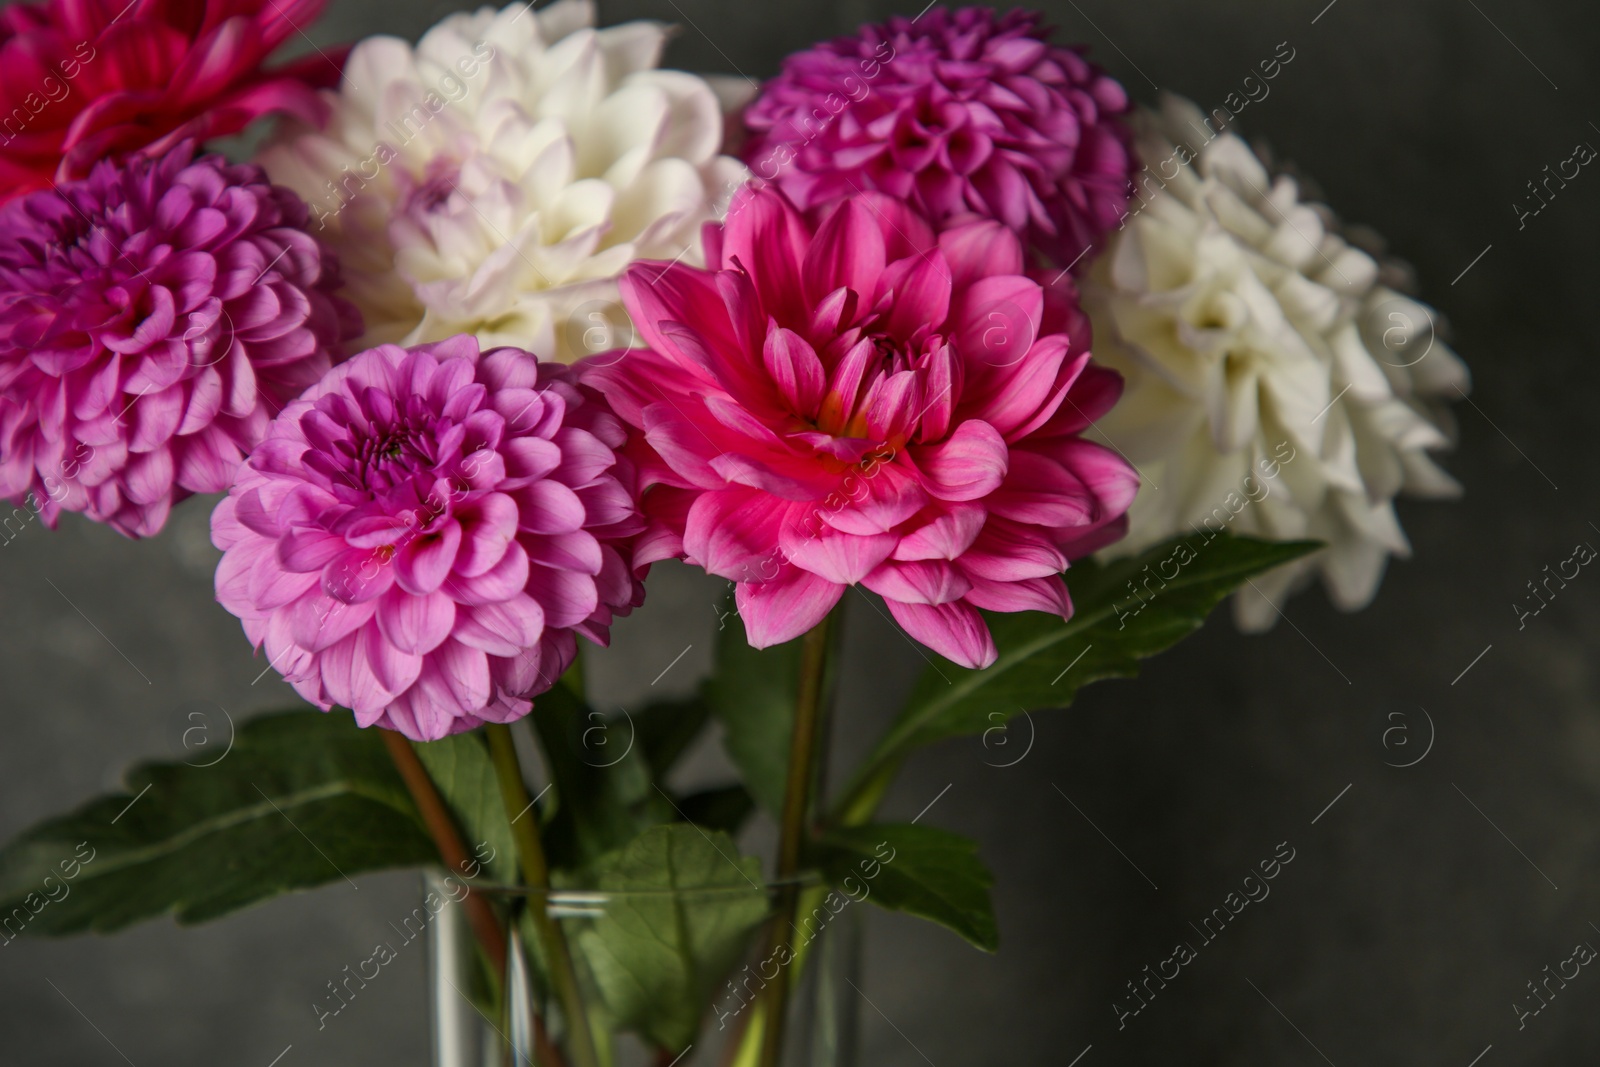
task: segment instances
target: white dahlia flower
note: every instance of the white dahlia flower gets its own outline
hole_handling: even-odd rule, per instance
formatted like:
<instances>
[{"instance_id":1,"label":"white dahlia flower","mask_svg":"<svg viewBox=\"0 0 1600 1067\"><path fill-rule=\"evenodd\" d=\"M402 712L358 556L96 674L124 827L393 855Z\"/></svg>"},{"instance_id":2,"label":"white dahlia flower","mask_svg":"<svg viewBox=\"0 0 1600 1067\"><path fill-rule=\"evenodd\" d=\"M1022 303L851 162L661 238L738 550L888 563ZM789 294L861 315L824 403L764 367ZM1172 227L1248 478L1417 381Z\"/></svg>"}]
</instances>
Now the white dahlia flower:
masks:
<instances>
[{"instance_id":1,"label":"white dahlia flower","mask_svg":"<svg viewBox=\"0 0 1600 1067\"><path fill-rule=\"evenodd\" d=\"M616 275L635 258L698 260L700 225L717 214L746 173L741 163L720 154L724 115L707 82L687 73L655 69L670 27L642 20L597 30L592 0L563 0L535 13L527 3L449 16L412 45L388 35L364 39L351 51L339 89L325 92L332 114L323 131L296 124L280 134L259 159L272 177L307 199L320 232L339 252L348 297L364 312L368 332L356 348L391 342L408 345L471 332L484 348L512 344L564 362L631 342L632 333L617 297Z\"/></svg>"},{"instance_id":2,"label":"white dahlia flower","mask_svg":"<svg viewBox=\"0 0 1600 1067\"><path fill-rule=\"evenodd\" d=\"M1181 533L1222 530L1274 540L1308 538L1327 542L1327 549L1255 580L1235 600L1235 617L1246 630L1271 627L1283 598L1319 572L1335 605L1353 611L1372 601L1388 557L1410 554L1392 503L1398 493L1437 498L1457 494L1460 488L1428 455L1452 442L1453 425L1443 403L1466 394L1468 370L1435 333L1433 311L1384 284L1392 270L1341 238L1335 216L1323 205L1302 202L1294 179L1273 174L1239 137L1227 131L1227 113L1205 116L1190 102L1171 96L1134 118L1142 164L1128 216L1083 288L1095 331L1095 354L1127 377L1126 394L1098 426L1104 439L1138 466L1144 482L1130 513L1130 536L1110 552L1133 552Z\"/></svg>"}]
</instances>

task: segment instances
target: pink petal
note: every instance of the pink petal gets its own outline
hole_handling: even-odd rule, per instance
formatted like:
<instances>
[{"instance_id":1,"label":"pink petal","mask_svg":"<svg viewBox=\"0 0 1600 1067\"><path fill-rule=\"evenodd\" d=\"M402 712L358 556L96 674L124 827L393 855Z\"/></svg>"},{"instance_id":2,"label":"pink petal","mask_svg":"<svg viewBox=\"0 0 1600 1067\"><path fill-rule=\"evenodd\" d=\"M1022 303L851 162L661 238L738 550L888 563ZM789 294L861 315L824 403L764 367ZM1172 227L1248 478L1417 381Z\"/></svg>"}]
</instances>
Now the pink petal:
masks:
<instances>
[{"instance_id":1,"label":"pink petal","mask_svg":"<svg viewBox=\"0 0 1600 1067\"><path fill-rule=\"evenodd\" d=\"M347 547L343 539L318 529L297 529L291 531L277 542L277 560L288 570L299 573L318 571L329 561L343 554Z\"/></svg>"},{"instance_id":2,"label":"pink petal","mask_svg":"<svg viewBox=\"0 0 1600 1067\"><path fill-rule=\"evenodd\" d=\"M992 514L1024 523L1049 527L1068 528L1088 524L1096 518L1097 501L1091 492L1074 474L1057 462L1031 451L1017 450L1012 452L1005 485L989 497L986 503Z\"/></svg>"},{"instance_id":3,"label":"pink petal","mask_svg":"<svg viewBox=\"0 0 1600 1067\"><path fill-rule=\"evenodd\" d=\"M752 647L764 648L794 639L817 625L838 602L846 587L792 566L783 566L771 581L739 582L736 587L736 604L745 628L747 639Z\"/></svg>"},{"instance_id":4,"label":"pink petal","mask_svg":"<svg viewBox=\"0 0 1600 1067\"><path fill-rule=\"evenodd\" d=\"M527 593L542 609L546 626L554 628L569 628L577 625L589 617L599 605L598 595L594 579L587 575L539 566L531 567L526 586Z\"/></svg>"},{"instance_id":5,"label":"pink petal","mask_svg":"<svg viewBox=\"0 0 1600 1067\"><path fill-rule=\"evenodd\" d=\"M823 502L822 517L827 524L842 532L862 535L888 532L917 513L928 501L929 497L916 477L896 464L887 463L877 466L871 473L846 476L839 492L830 496Z\"/></svg>"},{"instance_id":6,"label":"pink petal","mask_svg":"<svg viewBox=\"0 0 1600 1067\"><path fill-rule=\"evenodd\" d=\"M780 534L790 508L789 503L757 490L740 487L700 495L689 509L682 541L687 558L712 574L738 581L761 581L776 573L781 559Z\"/></svg>"},{"instance_id":7,"label":"pink petal","mask_svg":"<svg viewBox=\"0 0 1600 1067\"><path fill-rule=\"evenodd\" d=\"M970 548L985 524L987 513L981 506L969 504L955 504L940 512L930 521L902 538L893 552L893 559L905 561L929 559L955 559Z\"/></svg>"},{"instance_id":8,"label":"pink petal","mask_svg":"<svg viewBox=\"0 0 1600 1067\"><path fill-rule=\"evenodd\" d=\"M987 626L976 609L965 603L957 602L938 605L916 604L885 600L890 612L911 637L953 662L969 668L980 669L990 665L997 659L997 652Z\"/></svg>"},{"instance_id":9,"label":"pink petal","mask_svg":"<svg viewBox=\"0 0 1600 1067\"><path fill-rule=\"evenodd\" d=\"M454 564L454 570L465 577L482 574L499 562L517 532L518 510L516 502L503 493L489 493L457 513L463 532L461 547Z\"/></svg>"},{"instance_id":10,"label":"pink petal","mask_svg":"<svg viewBox=\"0 0 1600 1067\"><path fill-rule=\"evenodd\" d=\"M374 615L376 603L346 604L314 589L300 596L287 610L290 627L295 643L308 652L320 652L363 626Z\"/></svg>"},{"instance_id":11,"label":"pink petal","mask_svg":"<svg viewBox=\"0 0 1600 1067\"><path fill-rule=\"evenodd\" d=\"M481 709L488 703L491 694L489 664L485 653L453 640L445 642L427 657L425 669L441 678L461 711L473 711Z\"/></svg>"},{"instance_id":12,"label":"pink petal","mask_svg":"<svg viewBox=\"0 0 1600 1067\"><path fill-rule=\"evenodd\" d=\"M861 536L840 532L822 522L818 516L811 516L807 522L788 525L783 529L780 540L783 558L793 565L836 583L850 585L860 582L895 550L899 540L894 534L886 533Z\"/></svg>"},{"instance_id":13,"label":"pink petal","mask_svg":"<svg viewBox=\"0 0 1600 1067\"><path fill-rule=\"evenodd\" d=\"M972 587L964 598L967 603L982 609L1000 612L1041 611L1066 619L1071 616L1072 606L1065 583L1058 575L1004 582L981 578L973 578Z\"/></svg>"},{"instance_id":14,"label":"pink petal","mask_svg":"<svg viewBox=\"0 0 1600 1067\"><path fill-rule=\"evenodd\" d=\"M510 657L519 656L536 645L545 627L544 611L532 597L522 595L500 603L460 609L451 635L455 640L493 656Z\"/></svg>"},{"instance_id":15,"label":"pink petal","mask_svg":"<svg viewBox=\"0 0 1600 1067\"><path fill-rule=\"evenodd\" d=\"M865 578L862 584L889 600L921 604L944 604L962 598L971 587L971 583L957 566L941 559L911 562L885 562Z\"/></svg>"},{"instance_id":16,"label":"pink petal","mask_svg":"<svg viewBox=\"0 0 1600 1067\"><path fill-rule=\"evenodd\" d=\"M395 558L396 578L400 586L407 592L421 596L435 591L450 574L461 545L462 533L460 525L453 521L447 521L437 533L421 535L399 551Z\"/></svg>"},{"instance_id":17,"label":"pink petal","mask_svg":"<svg viewBox=\"0 0 1600 1067\"><path fill-rule=\"evenodd\" d=\"M846 287L864 297L873 294L886 265L885 241L878 221L867 206L851 198L841 202L822 223L805 254L802 270L806 295L815 304L840 287Z\"/></svg>"},{"instance_id":18,"label":"pink petal","mask_svg":"<svg viewBox=\"0 0 1600 1067\"><path fill-rule=\"evenodd\" d=\"M1006 582L1058 575L1067 568L1067 560L1044 531L1005 520L991 517L970 549L961 555L959 563L971 578Z\"/></svg>"},{"instance_id":19,"label":"pink petal","mask_svg":"<svg viewBox=\"0 0 1600 1067\"><path fill-rule=\"evenodd\" d=\"M962 423L948 439L937 445L916 447L912 451L913 460L924 474L929 491L942 500L963 501L982 499L998 489L1006 477L1010 461L1006 444L999 431L986 422L973 419Z\"/></svg>"},{"instance_id":20,"label":"pink petal","mask_svg":"<svg viewBox=\"0 0 1600 1067\"><path fill-rule=\"evenodd\" d=\"M825 382L823 366L815 351L803 338L791 331L780 327L768 334L763 350L764 363L782 395L789 403L793 412L807 417L815 412L822 398Z\"/></svg>"},{"instance_id":21,"label":"pink petal","mask_svg":"<svg viewBox=\"0 0 1600 1067\"><path fill-rule=\"evenodd\" d=\"M414 596L399 588L393 588L378 601L377 622L387 640L404 654L425 654L437 647L450 633L455 622L457 609L453 600L440 591L423 596Z\"/></svg>"},{"instance_id":22,"label":"pink petal","mask_svg":"<svg viewBox=\"0 0 1600 1067\"><path fill-rule=\"evenodd\" d=\"M507 601L522 592L528 581L530 570L528 554L517 543L513 541L498 564L482 575L469 577L457 575L450 580L449 595L460 605L479 605Z\"/></svg>"},{"instance_id":23,"label":"pink petal","mask_svg":"<svg viewBox=\"0 0 1600 1067\"><path fill-rule=\"evenodd\" d=\"M994 220L980 220L952 226L939 234L938 243L952 272L954 286L959 291L964 290L981 279L994 276L1022 275L1024 270L1023 250L1015 234Z\"/></svg>"}]
</instances>

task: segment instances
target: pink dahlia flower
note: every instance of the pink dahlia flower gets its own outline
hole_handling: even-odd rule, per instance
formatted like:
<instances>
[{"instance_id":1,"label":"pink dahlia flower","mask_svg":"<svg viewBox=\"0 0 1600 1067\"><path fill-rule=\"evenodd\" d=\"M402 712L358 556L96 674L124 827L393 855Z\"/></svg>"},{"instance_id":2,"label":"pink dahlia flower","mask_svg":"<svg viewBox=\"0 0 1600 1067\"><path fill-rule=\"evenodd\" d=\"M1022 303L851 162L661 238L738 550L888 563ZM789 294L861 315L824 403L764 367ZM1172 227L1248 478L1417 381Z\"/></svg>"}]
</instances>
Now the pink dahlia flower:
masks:
<instances>
[{"instance_id":1,"label":"pink dahlia flower","mask_svg":"<svg viewBox=\"0 0 1600 1067\"><path fill-rule=\"evenodd\" d=\"M84 176L102 158L138 151L159 155L185 139L203 140L237 132L256 118L276 111L316 122L325 114L314 89L338 83L338 59L324 53L270 72L261 66L270 54L319 15L327 0L211 0L205 3L151 0L47 0L41 3L12 3L0 13L0 201L65 179Z\"/></svg>"},{"instance_id":2,"label":"pink dahlia flower","mask_svg":"<svg viewBox=\"0 0 1600 1067\"><path fill-rule=\"evenodd\" d=\"M101 163L89 177L0 205L0 425L0 499L33 495L45 521L53 525L61 510L79 511L130 536L149 536L161 529L172 505L192 493L224 491L245 454L259 441L273 413L330 369L340 343L360 332L359 314L334 294L339 278L333 256L304 230L308 208L288 190L271 185L259 167L230 164L215 155L192 161L188 144L160 158Z\"/></svg>"},{"instance_id":3,"label":"pink dahlia flower","mask_svg":"<svg viewBox=\"0 0 1600 1067\"><path fill-rule=\"evenodd\" d=\"M216 576L217 600L242 620L249 639L306 699L321 707L348 706L361 726L381 725L420 741L521 717L576 657L575 633L605 645L610 621L641 601L644 587L634 578L631 539L642 529L631 462L616 453L627 437L623 426L571 368L545 363L521 349L497 348L480 356L475 338L462 336L410 349L383 345L342 364L282 411L212 517L213 541L225 551Z\"/></svg>"},{"instance_id":4,"label":"pink dahlia flower","mask_svg":"<svg viewBox=\"0 0 1600 1067\"><path fill-rule=\"evenodd\" d=\"M938 224L964 211L998 219L1060 265L1075 263L1117 224L1127 205L1135 164L1122 118L1130 106L1122 86L1074 50L1049 45L1036 13L1017 11L1001 16L983 7L949 12L937 7L910 21L901 16L792 55L743 115L750 134L743 156L757 176L776 181L803 210L874 188L907 200Z\"/></svg>"},{"instance_id":5,"label":"pink dahlia flower","mask_svg":"<svg viewBox=\"0 0 1600 1067\"><path fill-rule=\"evenodd\" d=\"M1071 290L1048 291L1025 275L1018 237L993 220L962 222L940 233L903 203L874 192L847 200L809 221L779 191L741 190L722 228L707 227L706 258L713 270L657 263L634 264L622 275L623 300L648 347L599 357L592 377L624 420L643 431L641 482L651 529L639 546L642 560L678 555L737 583L736 600L751 643L759 648L791 639L816 624L854 583L883 595L893 615L912 636L955 662L979 668L996 658L992 639L978 610L1072 612L1061 574L1069 560L1115 539L1138 483L1126 462L1080 435L1120 394L1121 377L1090 364L1084 317L1066 302Z\"/></svg>"}]
</instances>

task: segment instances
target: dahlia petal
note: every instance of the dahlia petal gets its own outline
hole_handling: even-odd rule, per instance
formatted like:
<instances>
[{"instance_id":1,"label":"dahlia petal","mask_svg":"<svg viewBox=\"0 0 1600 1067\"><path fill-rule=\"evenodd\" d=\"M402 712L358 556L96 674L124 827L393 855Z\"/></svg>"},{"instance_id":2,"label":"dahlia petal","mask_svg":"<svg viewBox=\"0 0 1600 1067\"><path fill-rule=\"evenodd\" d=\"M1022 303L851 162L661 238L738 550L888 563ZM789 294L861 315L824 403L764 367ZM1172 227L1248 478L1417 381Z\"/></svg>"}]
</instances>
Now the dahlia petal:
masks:
<instances>
[{"instance_id":1,"label":"dahlia petal","mask_svg":"<svg viewBox=\"0 0 1600 1067\"><path fill-rule=\"evenodd\" d=\"M683 536L684 554L710 573L737 581L759 580L777 568L780 532L790 507L788 502L754 489L739 487L700 495L688 510Z\"/></svg>"},{"instance_id":2,"label":"dahlia petal","mask_svg":"<svg viewBox=\"0 0 1600 1067\"><path fill-rule=\"evenodd\" d=\"M1008 582L1058 575L1067 568L1067 559L1044 531L1002 519L991 518L968 550L959 557L961 568L976 581L980 579Z\"/></svg>"},{"instance_id":3,"label":"dahlia petal","mask_svg":"<svg viewBox=\"0 0 1600 1067\"><path fill-rule=\"evenodd\" d=\"M602 562L602 552L599 540L588 531L576 531L566 534L544 535L521 535L517 540L534 564L570 570L590 575L599 574Z\"/></svg>"},{"instance_id":4,"label":"dahlia petal","mask_svg":"<svg viewBox=\"0 0 1600 1067\"><path fill-rule=\"evenodd\" d=\"M1004 582L972 577L969 573L971 588L964 597L965 602L981 609L1000 612L1041 611L1067 619L1072 615L1072 605L1064 580L1057 576L1033 578Z\"/></svg>"},{"instance_id":5,"label":"dahlia petal","mask_svg":"<svg viewBox=\"0 0 1600 1067\"><path fill-rule=\"evenodd\" d=\"M736 585L735 600L750 646L764 648L794 639L817 625L839 601L846 587L792 566L782 566L774 578L762 581L741 581Z\"/></svg>"},{"instance_id":6,"label":"dahlia petal","mask_svg":"<svg viewBox=\"0 0 1600 1067\"><path fill-rule=\"evenodd\" d=\"M291 633L296 644L307 652L320 653L364 625L372 616L377 608L374 602L347 604L324 594L316 587L301 595L286 609Z\"/></svg>"},{"instance_id":7,"label":"dahlia petal","mask_svg":"<svg viewBox=\"0 0 1600 1067\"><path fill-rule=\"evenodd\" d=\"M833 582L845 585L857 584L893 553L899 541L898 537L889 533L860 536L840 532L822 523L819 517L811 516L809 522L786 525L780 535L781 556L789 563Z\"/></svg>"},{"instance_id":8,"label":"dahlia petal","mask_svg":"<svg viewBox=\"0 0 1600 1067\"><path fill-rule=\"evenodd\" d=\"M910 562L888 561L875 568L863 580L862 584L890 600L916 604L943 604L960 599L972 588L971 582L958 567L944 560L926 560Z\"/></svg>"},{"instance_id":9,"label":"dahlia petal","mask_svg":"<svg viewBox=\"0 0 1600 1067\"><path fill-rule=\"evenodd\" d=\"M448 592L457 603L472 606L506 601L523 591L529 579L530 567L528 553L513 541L498 564L482 575L467 577L458 575L450 579Z\"/></svg>"},{"instance_id":10,"label":"dahlia petal","mask_svg":"<svg viewBox=\"0 0 1600 1067\"><path fill-rule=\"evenodd\" d=\"M710 461L723 453L710 438L706 427L692 422L673 405L656 404L644 409L641 423L648 441L677 475L704 489L719 489L725 485L725 479L714 470Z\"/></svg>"},{"instance_id":11,"label":"dahlia petal","mask_svg":"<svg viewBox=\"0 0 1600 1067\"><path fill-rule=\"evenodd\" d=\"M394 563L397 584L408 593L419 596L433 592L449 577L461 547L462 533L460 525L453 521L446 521L436 533L420 535L398 550Z\"/></svg>"},{"instance_id":12,"label":"dahlia petal","mask_svg":"<svg viewBox=\"0 0 1600 1067\"><path fill-rule=\"evenodd\" d=\"M408 593L402 587L393 587L377 601L377 622L385 639L402 653L425 654L433 650L450 635L457 618L456 603L442 591L420 596Z\"/></svg>"},{"instance_id":13,"label":"dahlia petal","mask_svg":"<svg viewBox=\"0 0 1600 1067\"><path fill-rule=\"evenodd\" d=\"M480 710L489 702L491 687L488 659L485 653L453 640L448 640L428 656L426 669L431 668L441 677L459 707L466 711Z\"/></svg>"},{"instance_id":14,"label":"dahlia petal","mask_svg":"<svg viewBox=\"0 0 1600 1067\"><path fill-rule=\"evenodd\" d=\"M936 605L885 600L886 605L894 618L911 637L953 662L972 669L983 669L997 660L997 652L987 626L975 608L961 601Z\"/></svg>"},{"instance_id":15,"label":"dahlia petal","mask_svg":"<svg viewBox=\"0 0 1600 1067\"><path fill-rule=\"evenodd\" d=\"M969 365L978 368L1017 368L1024 362L1040 335L1044 306L1043 289L1038 283L1022 276L988 276L977 281L963 291L953 310L954 336ZM1025 372L1013 369L1005 381L1019 377Z\"/></svg>"},{"instance_id":16,"label":"dahlia petal","mask_svg":"<svg viewBox=\"0 0 1600 1067\"><path fill-rule=\"evenodd\" d=\"M570 571L539 566L531 568L525 588L527 593L543 610L546 626L563 629L574 627L586 620L599 606L598 590L593 577Z\"/></svg>"},{"instance_id":17,"label":"dahlia petal","mask_svg":"<svg viewBox=\"0 0 1600 1067\"><path fill-rule=\"evenodd\" d=\"M954 504L941 509L930 521L899 539L892 555L895 560L910 561L929 559L953 560L963 555L974 543L985 524L987 513L983 507L972 504Z\"/></svg>"},{"instance_id":18,"label":"dahlia petal","mask_svg":"<svg viewBox=\"0 0 1600 1067\"><path fill-rule=\"evenodd\" d=\"M793 331L779 327L768 334L763 350L764 362L780 392L796 414L805 415L814 412L821 401L825 385L824 369L821 362L811 345Z\"/></svg>"},{"instance_id":19,"label":"dahlia petal","mask_svg":"<svg viewBox=\"0 0 1600 1067\"><path fill-rule=\"evenodd\" d=\"M320 530L310 529L296 529L288 532L277 544L277 561L289 571L300 573L319 571L331 560L343 554L347 547L343 539Z\"/></svg>"},{"instance_id":20,"label":"dahlia petal","mask_svg":"<svg viewBox=\"0 0 1600 1067\"><path fill-rule=\"evenodd\" d=\"M577 493L559 482L544 480L513 491L512 496L518 506L518 522L520 529L537 534L560 534L573 532L583 528L586 520L584 505Z\"/></svg>"},{"instance_id":21,"label":"dahlia petal","mask_svg":"<svg viewBox=\"0 0 1600 1067\"><path fill-rule=\"evenodd\" d=\"M981 499L995 492L1005 479L1011 462L1006 444L999 431L986 422L972 419L961 424L949 438L937 445L919 446L912 451L912 458L924 475L929 492L943 500L964 501Z\"/></svg>"},{"instance_id":22,"label":"dahlia petal","mask_svg":"<svg viewBox=\"0 0 1600 1067\"><path fill-rule=\"evenodd\" d=\"M804 254L802 272L806 295L815 304L837 289L846 288L864 297L874 294L887 262L884 237L880 225L867 206L858 200L848 199L841 202L825 219Z\"/></svg>"},{"instance_id":23,"label":"dahlia petal","mask_svg":"<svg viewBox=\"0 0 1600 1067\"><path fill-rule=\"evenodd\" d=\"M805 224L792 205L780 198L762 195L748 186L737 191L730 205L722 233L721 266L728 267L738 265L751 274L763 306L781 322L800 322L798 311L803 295L801 272L808 242Z\"/></svg>"},{"instance_id":24,"label":"dahlia petal","mask_svg":"<svg viewBox=\"0 0 1600 1067\"><path fill-rule=\"evenodd\" d=\"M894 286L894 305L886 329L893 336L908 336L922 326L944 322L949 312L953 283L951 271L940 251L933 251L915 259L901 260L910 267L900 277L892 273L884 276L882 284Z\"/></svg>"},{"instance_id":25,"label":"dahlia petal","mask_svg":"<svg viewBox=\"0 0 1600 1067\"><path fill-rule=\"evenodd\" d=\"M844 495L840 506L823 510L823 519L828 525L841 532L863 535L887 532L917 513L930 498L916 477L894 464L881 464L861 478L857 486L840 489Z\"/></svg>"},{"instance_id":26,"label":"dahlia petal","mask_svg":"<svg viewBox=\"0 0 1600 1067\"><path fill-rule=\"evenodd\" d=\"M498 563L518 531L518 504L508 495L501 493L489 493L455 514L462 525L463 538L460 550L453 564L453 569L465 577L483 573Z\"/></svg>"},{"instance_id":27,"label":"dahlia petal","mask_svg":"<svg viewBox=\"0 0 1600 1067\"><path fill-rule=\"evenodd\" d=\"M127 497L136 504L149 505L165 499L170 507L170 496L174 481L174 467L170 451L164 447L132 456L129 460L124 475Z\"/></svg>"},{"instance_id":28,"label":"dahlia petal","mask_svg":"<svg viewBox=\"0 0 1600 1067\"><path fill-rule=\"evenodd\" d=\"M518 656L536 645L545 626L545 614L537 601L525 594L503 602L464 609L458 612L451 636L455 640L493 656L511 657Z\"/></svg>"},{"instance_id":29,"label":"dahlia petal","mask_svg":"<svg viewBox=\"0 0 1600 1067\"><path fill-rule=\"evenodd\" d=\"M1097 500L1089 488L1067 468L1054 460L1030 451L1013 450L1010 455L1010 466L1004 485L989 497L987 505L993 514L1021 522L1043 526L1064 528L1088 524L1096 518Z\"/></svg>"}]
</instances>

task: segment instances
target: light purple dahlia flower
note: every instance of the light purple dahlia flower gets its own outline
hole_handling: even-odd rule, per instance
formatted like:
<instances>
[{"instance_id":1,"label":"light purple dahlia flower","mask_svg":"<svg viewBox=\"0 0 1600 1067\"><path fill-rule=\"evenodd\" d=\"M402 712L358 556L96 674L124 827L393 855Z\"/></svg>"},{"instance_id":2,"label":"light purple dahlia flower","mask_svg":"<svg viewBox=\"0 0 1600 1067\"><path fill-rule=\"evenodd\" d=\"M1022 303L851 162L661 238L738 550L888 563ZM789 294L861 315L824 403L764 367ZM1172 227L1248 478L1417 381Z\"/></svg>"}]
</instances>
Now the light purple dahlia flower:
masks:
<instances>
[{"instance_id":1,"label":"light purple dahlia flower","mask_svg":"<svg viewBox=\"0 0 1600 1067\"><path fill-rule=\"evenodd\" d=\"M1003 15L975 6L950 13L937 7L914 19L898 17L792 55L743 114L750 135L742 154L756 176L775 182L803 210L874 188L906 200L937 224L967 212L1000 220L1060 266L1076 263L1116 225L1126 208L1135 163L1122 117L1130 108L1124 88L1075 50L1050 45L1037 13L1016 11Z\"/></svg>"},{"instance_id":2,"label":"light purple dahlia flower","mask_svg":"<svg viewBox=\"0 0 1600 1067\"><path fill-rule=\"evenodd\" d=\"M87 178L11 201L0 208L0 498L26 499L51 526L62 510L79 511L134 538L159 532L173 504L193 493L223 491L278 409L329 370L342 342L360 333L359 313L335 294L339 276L333 255L304 230L308 209L291 191L271 185L261 169L211 156L195 159L187 143L159 158L100 163Z\"/></svg>"},{"instance_id":3,"label":"light purple dahlia flower","mask_svg":"<svg viewBox=\"0 0 1600 1067\"><path fill-rule=\"evenodd\" d=\"M381 725L422 741L527 714L532 697L550 688L576 657L575 633L605 645L611 620L643 600L643 585L634 575L632 538L642 529L632 465L619 454L627 433L597 392L582 384L577 371L508 347L480 354L476 339L466 335L408 349L385 344L337 367L278 416L212 517L213 541L225 552L216 577L217 600L242 620L247 635L304 698L326 710L336 704L352 709L360 726Z\"/></svg>"}]
</instances>

